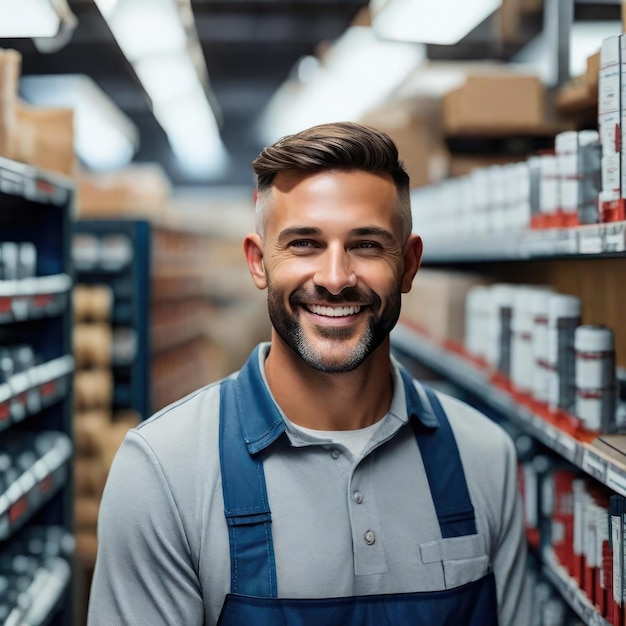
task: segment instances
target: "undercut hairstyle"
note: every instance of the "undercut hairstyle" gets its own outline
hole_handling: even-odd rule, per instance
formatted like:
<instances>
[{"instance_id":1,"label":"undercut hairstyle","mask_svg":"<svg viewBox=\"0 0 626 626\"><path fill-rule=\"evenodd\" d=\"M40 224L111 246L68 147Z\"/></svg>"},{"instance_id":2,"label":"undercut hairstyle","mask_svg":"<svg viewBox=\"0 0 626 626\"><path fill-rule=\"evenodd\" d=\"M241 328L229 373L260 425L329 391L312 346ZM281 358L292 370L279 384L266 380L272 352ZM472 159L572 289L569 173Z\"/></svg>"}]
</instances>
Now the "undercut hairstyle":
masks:
<instances>
[{"instance_id":1,"label":"undercut hairstyle","mask_svg":"<svg viewBox=\"0 0 626 626\"><path fill-rule=\"evenodd\" d=\"M283 172L312 173L327 171L363 171L389 174L394 182L397 194L397 204L396 209L401 220L403 244L412 231L409 177L399 157L396 145L387 134L374 128L353 122L341 122L318 125L295 134L286 136L264 149L251 165L257 177L256 230L263 238L273 183L276 175Z\"/></svg>"}]
</instances>

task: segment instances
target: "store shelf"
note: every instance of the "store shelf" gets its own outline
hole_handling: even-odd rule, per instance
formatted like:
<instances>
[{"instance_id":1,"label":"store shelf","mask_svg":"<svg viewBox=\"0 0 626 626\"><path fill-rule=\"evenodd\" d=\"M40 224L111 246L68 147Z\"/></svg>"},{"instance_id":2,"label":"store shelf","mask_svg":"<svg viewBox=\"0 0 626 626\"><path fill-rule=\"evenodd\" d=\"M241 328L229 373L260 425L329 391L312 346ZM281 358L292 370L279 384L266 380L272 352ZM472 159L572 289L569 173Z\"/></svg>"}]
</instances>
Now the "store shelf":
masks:
<instances>
[{"instance_id":1,"label":"store shelf","mask_svg":"<svg viewBox=\"0 0 626 626\"><path fill-rule=\"evenodd\" d=\"M62 206L70 203L73 195L73 185L72 181L60 175L40 170L32 166L0 157L0 193L16 196L28 200L40 203L47 203Z\"/></svg>"},{"instance_id":2,"label":"store shelf","mask_svg":"<svg viewBox=\"0 0 626 626\"><path fill-rule=\"evenodd\" d=\"M64 433L48 431L34 435L19 433L8 442L4 439L0 445L0 453L4 453L2 462L8 466L3 468L3 477L0 486L4 486L4 490L0 494L0 541L10 537L67 483L69 469L69 463L72 457L73 447L70 439ZM6 452L7 448L12 450L13 459ZM11 459L11 464L7 464L6 459ZM11 483L4 485L8 479ZM19 453L21 460L16 458Z\"/></svg>"},{"instance_id":3,"label":"store shelf","mask_svg":"<svg viewBox=\"0 0 626 626\"><path fill-rule=\"evenodd\" d=\"M33 367L26 371L11 376L7 382L0 384L0 431L9 427L12 423L21 421L27 417L34 415L56 402L67 396L70 386L70 376L74 369L74 358L69 354Z\"/></svg>"},{"instance_id":4,"label":"store shelf","mask_svg":"<svg viewBox=\"0 0 626 626\"><path fill-rule=\"evenodd\" d=\"M0 561L5 565L0 580L0 623L7 625L32 626L48 626L61 608L69 590L72 575L70 561L73 557L74 538L65 528L56 526L33 526L18 534L10 545L0 553ZM7 565L13 573L11 577L6 576Z\"/></svg>"},{"instance_id":5,"label":"store shelf","mask_svg":"<svg viewBox=\"0 0 626 626\"><path fill-rule=\"evenodd\" d=\"M113 219L109 220L78 220L73 227L72 254L76 271L76 283L89 286L106 285L110 287L114 295L111 323L114 336L114 353L122 358L114 358L112 371L114 382L113 396L115 409L133 409L144 419L151 414L149 365L151 352L150 329L152 225L147 220Z\"/></svg>"},{"instance_id":6,"label":"store shelf","mask_svg":"<svg viewBox=\"0 0 626 626\"><path fill-rule=\"evenodd\" d=\"M72 285L72 278L66 274L61 274L10 281L0 281L0 324L3 324L58 315L67 309L69 300L69 295Z\"/></svg>"},{"instance_id":7,"label":"store shelf","mask_svg":"<svg viewBox=\"0 0 626 626\"><path fill-rule=\"evenodd\" d=\"M610 626L610 623L606 620L598 613L593 605L579 587L578 584L558 562L551 548L549 547L543 547L541 554L541 558L544 565L542 571L548 579L572 608L579 618L588 626Z\"/></svg>"},{"instance_id":8,"label":"store shelf","mask_svg":"<svg viewBox=\"0 0 626 626\"><path fill-rule=\"evenodd\" d=\"M490 373L480 368L457 353L446 349L405 324L401 323L391 332L392 345L394 349L422 363L462 388L480 397L483 401L512 422L523 428L542 443L585 472L617 493L626 496L626 465L617 462L603 449L594 442L590 443L577 439L571 434L546 421L543 417L535 414L527 407L519 404L511 394L493 384ZM620 436L626 443L626 435Z\"/></svg>"},{"instance_id":9,"label":"store shelf","mask_svg":"<svg viewBox=\"0 0 626 626\"><path fill-rule=\"evenodd\" d=\"M558 258L584 258L597 257L614 258L626 256L626 222L610 223L558 229L531 230L518 233L503 233L475 234L462 241L450 236L444 240L428 237L424 249L424 263L478 262L504 260L524 260Z\"/></svg>"},{"instance_id":10,"label":"store shelf","mask_svg":"<svg viewBox=\"0 0 626 626\"><path fill-rule=\"evenodd\" d=\"M36 529L57 538L55 529L71 539L73 523L73 478L70 469L73 453L71 417L73 360L70 337L73 272L70 260L71 218L75 195L74 182L70 179L0 157L0 242L3 259L0 287L0 328L2 351L0 386L0 556L3 567L0 586L0 624L71 626L72 557L67 553L62 560L48 550L26 573L20 570L24 560L12 560L20 540Z\"/></svg>"}]
</instances>

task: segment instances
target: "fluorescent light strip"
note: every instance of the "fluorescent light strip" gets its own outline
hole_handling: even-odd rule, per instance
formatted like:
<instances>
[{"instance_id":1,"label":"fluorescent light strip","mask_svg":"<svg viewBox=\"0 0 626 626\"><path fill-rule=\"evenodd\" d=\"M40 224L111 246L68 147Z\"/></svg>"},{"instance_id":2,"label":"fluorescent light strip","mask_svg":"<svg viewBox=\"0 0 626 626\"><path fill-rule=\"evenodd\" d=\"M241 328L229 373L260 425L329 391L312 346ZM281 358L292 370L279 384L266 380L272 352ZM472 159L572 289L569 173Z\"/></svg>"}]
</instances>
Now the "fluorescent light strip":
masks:
<instances>
[{"instance_id":1,"label":"fluorescent light strip","mask_svg":"<svg viewBox=\"0 0 626 626\"><path fill-rule=\"evenodd\" d=\"M58 33L60 26L60 17L50 0L0 0L0 38L16 38L53 37Z\"/></svg>"},{"instance_id":2,"label":"fluorescent light strip","mask_svg":"<svg viewBox=\"0 0 626 626\"><path fill-rule=\"evenodd\" d=\"M390 0L379 10L377 3L373 0L372 5L373 12L372 26L379 37L386 40L441 44L448 45L457 43L501 6L501 0Z\"/></svg>"}]
</instances>

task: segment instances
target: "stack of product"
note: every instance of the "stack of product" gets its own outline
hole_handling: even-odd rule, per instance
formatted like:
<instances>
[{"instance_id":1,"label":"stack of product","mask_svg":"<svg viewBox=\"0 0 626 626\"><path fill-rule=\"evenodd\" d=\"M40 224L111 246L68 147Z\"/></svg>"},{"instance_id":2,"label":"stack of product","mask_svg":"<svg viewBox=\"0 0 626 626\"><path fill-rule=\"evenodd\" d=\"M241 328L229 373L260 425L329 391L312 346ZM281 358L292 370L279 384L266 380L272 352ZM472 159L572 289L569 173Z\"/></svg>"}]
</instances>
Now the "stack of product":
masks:
<instances>
[{"instance_id":1,"label":"stack of product","mask_svg":"<svg viewBox=\"0 0 626 626\"><path fill-rule=\"evenodd\" d=\"M495 284L470 288L466 301L466 325L465 348L469 354L483 361L500 375L500 380L511 387L521 402L532 402L536 413L550 419L566 418L565 423L573 428L593 432L614 432L618 427L616 406L618 389L615 360L614 336L612 330L603 326L581 324L581 301L576 297L557 293L550 288L530 285Z\"/></svg>"},{"instance_id":2,"label":"stack of product","mask_svg":"<svg viewBox=\"0 0 626 626\"><path fill-rule=\"evenodd\" d=\"M567 227L600 222L603 216L598 211L601 169L599 133L595 130L565 131L555 136L554 153L533 156L521 162L475 169L467 175L444 180L438 184L412 190L411 197L414 222L421 233L433 238L448 238L455 233L469 234L514 233L533 228Z\"/></svg>"},{"instance_id":3,"label":"stack of product","mask_svg":"<svg viewBox=\"0 0 626 626\"><path fill-rule=\"evenodd\" d=\"M571 588L580 590L600 615L612 624L623 624L624 582L623 542L625 525L624 506L625 500L560 458L548 453L530 453L526 435L516 440L520 454L520 481L523 497L526 529L533 545L544 552L544 557L554 565L560 566L561 576Z\"/></svg>"},{"instance_id":4,"label":"stack of product","mask_svg":"<svg viewBox=\"0 0 626 626\"><path fill-rule=\"evenodd\" d=\"M0 49L0 155L18 161L30 164L45 170L75 177L77 164L74 149L74 110L62 108L54 109L30 106L18 99L18 87L21 70L21 56L17 51Z\"/></svg>"}]
</instances>

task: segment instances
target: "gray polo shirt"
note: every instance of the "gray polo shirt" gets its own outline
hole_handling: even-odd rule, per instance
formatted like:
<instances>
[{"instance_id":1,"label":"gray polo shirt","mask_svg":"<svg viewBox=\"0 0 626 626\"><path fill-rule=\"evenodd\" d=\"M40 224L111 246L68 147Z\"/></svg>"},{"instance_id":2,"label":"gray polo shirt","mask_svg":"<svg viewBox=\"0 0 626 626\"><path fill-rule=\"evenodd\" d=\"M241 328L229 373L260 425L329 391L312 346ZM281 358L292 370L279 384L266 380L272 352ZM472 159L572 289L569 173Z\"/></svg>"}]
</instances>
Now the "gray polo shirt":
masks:
<instances>
[{"instance_id":1,"label":"gray polo shirt","mask_svg":"<svg viewBox=\"0 0 626 626\"><path fill-rule=\"evenodd\" d=\"M499 426L455 398L438 394L455 434L476 515L478 535L442 539L420 453L408 421L403 383L394 361L394 395L390 410L358 457L339 443L324 441L291 428L273 444L264 466L271 511L279 596L297 598L331 597L442 590L477 580L493 568L496 580L501 626L526 626L530 620L530 601L526 575L526 551L514 447L509 437ZM187 626L216 624L230 581L229 542L223 507L218 442L219 382L206 387L163 410L128 433L112 465L101 504L98 530L99 550L91 593L88 624L92 625ZM260 372L270 344L264 344L259 352ZM427 422L435 417L427 409L421 419ZM420 384L415 383L428 408L428 402Z\"/></svg>"}]
</instances>

